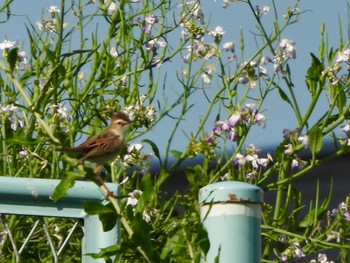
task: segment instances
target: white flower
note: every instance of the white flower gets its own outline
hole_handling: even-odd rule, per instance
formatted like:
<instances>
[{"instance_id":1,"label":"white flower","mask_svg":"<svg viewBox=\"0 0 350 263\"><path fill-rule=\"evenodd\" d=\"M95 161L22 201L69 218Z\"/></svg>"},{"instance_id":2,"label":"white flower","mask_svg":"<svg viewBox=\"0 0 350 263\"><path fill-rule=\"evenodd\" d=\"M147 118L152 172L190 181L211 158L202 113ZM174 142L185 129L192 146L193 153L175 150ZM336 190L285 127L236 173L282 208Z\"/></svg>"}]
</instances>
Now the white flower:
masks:
<instances>
[{"instance_id":1,"label":"white flower","mask_svg":"<svg viewBox=\"0 0 350 263\"><path fill-rule=\"evenodd\" d=\"M294 59L296 58L296 53L295 42L291 40L286 39L282 39L279 44L279 46L283 51L283 58Z\"/></svg>"},{"instance_id":2,"label":"white flower","mask_svg":"<svg viewBox=\"0 0 350 263\"><path fill-rule=\"evenodd\" d=\"M41 22L37 21L36 24L39 30L42 31L45 29L45 28L43 24Z\"/></svg>"},{"instance_id":3,"label":"white flower","mask_svg":"<svg viewBox=\"0 0 350 263\"><path fill-rule=\"evenodd\" d=\"M6 50L11 48L14 47L14 46L16 42L12 41L5 40L1 43L0 44L0 50Z\"/></svg>"},{"instance_id":4,"label":"white flower","mask_svg":"<svg viewBox=\"0 0 350 263\"><path fill-rule=\"evenodd\" d=\"M214 31L209 32L209 34L213 36L215 40L215 43L218 44L219 44L222 38L222 37L225 33L226 32L222 30L224 29L220 26L217 26Z\"/></svg>"},{"instance_id":5,"label":"white flower","mask_svg":"<svg viewBox=\"0 0 350 263\"><path fill-rule=\"evenodd\" d=\"M139 152L143 147L143 145L141 144L132 144L128 146L127 151L129 153L134 152L132 151L136 151Z\"/></svg>"},{"instance_id":6,"label":"white flower","mask_svg":"<svg viewBox=\"0 0 350 263\"><path fill-rule=\"evenodd\" d=\"M201 77L202 77L204 83L206 84L210 84L212 77L211 75L206 73L202 73Z\"/></svg>"},{"instance_id":7,"label":"white flower","mask_svg":"<svg viewBox=\"0 0 350 263\"><path fill-rule=\"evenodd\" d=\"M335 239L336 239L336 242L339 243L340 243L341 239L341 236L339 232L335 231L331 231L329 235L327 237L326 241L331 241Z\"/></svg>"},{"instance_id":8,"label":"white flower","mask_svg":"<svg viewBox=\"0 0 350 263\"><path fill-rule=\"evenodd\" d=\"M27 64L27 61L26 54L22 47L19 47L18 54L19 63L20 62L24 63L22 64Z\"/></svg>"},{"instance_id":9,"label":"white flower","mask_svg":"<svg viewBox=\"0 0 350 263\"><path fill-rule=\"evenodd\" d=\"M205 71L207 74L211 74L211 73L216 71L215 65L213 64L208 64L210 65L206 66Z\"/></svg>"},{"instance_id":10,"label":"white flower","mask_svg":"<svg viewBox=\"0 0 350 263\"><path fill-rule=\"evenodd\" d=\"M277 56L272 59L274 70L274 72L277 72L282 70L282 57L278 56Z\"/></svg>"},{"instance_id":11,"label":"white flower","mask_svg":"<svg viewBox=\"0 0 350 263\"><path fill-rule=\"evenodd\" d=\"M227 8L231 5L228 3L237 2L240 0L223 0L223 4L222 6L223 8Z\"/></svg>"},{"instance_id":12,"label":"white flower","mask_svg":"<svg viewBox=\"0 0 350 263\"><path fill-rule=\"evenodd\" d=\"M28 158L28 152L25 150L21 150L19 153L19 158L23 160L24 160Z\"/></svg>"},{"instance_id":13,"label":"white flower","mask_svg":"<svg viewBox=\"0 0 350 263\"><path fill-rule=\"evenodd\" d=\"M346 124L344 127L343 126L341 130L345 132L346 133L350 131L350 124Z\"/></svg>"},{"instance_id":14,"label":"white flower","mask_svg":"<svg viewBox=\"0 0 350 263\"><path fill-rule=\"evenodd\" d=\"M104 3L107 7L108 12L109 14L113 14L117 8L119 3L118 2L118 1L105 0Z\"/></svg>"},{"instance_id":15,"label":"white flower","mask_svg":"<svg viewBox=\"0 0 350 263\"><path fill-rule=\"evenodd\" d=\"M243 84L247 84L249 81L249 80L244 74L242 77L241 75L238 79L239 82Z\"/></svg>"},{"instance_id":16,"label":"white flower","mask_svg":"<svg viewBox=\"0 0 350 263\"><path fill-rule=\"evenodd\" d=\"M262 10L262 14L265 15L270 11L270 7L268 6L264 6Z\"/></svg>"},{"instance_id":17,"label":"white flower","mask_svg":"<svg viewBox=\"0 0 350 263\"><path fill-rule=\"evenodd\" d=\"M60 11L57 6L50 6L50 8L48 10L51 14L60 13Z\"/></svg>"},{"instance_id":18,"label":"white flower","mask_svg":"<svg viewBox=\"0 0 350 263\"><path fill-rule=\"evenodd\" d=\"M77 77L79 82L82 82L85 78L85 72L83 71L81 71L78 75Z\"/></svg>"},{"instance_id":19,"label":"white flower","mask_svg":"<svg viewBox=\"0 0 350 263\"><path fill-rule=\"evenodd\" d=\"M16 131L18 127L18 126L22 128L24 127L24 125L23 121L19 120L15 115L13 115L8 118L11 124L11 129L14 131Z\"/></svg>"},{"instance_id":20,"label":"white flower","mask_svg":"<svg viewBox=\"0 0 350 263\"><path fill-rule=\"evenodd\" d=\"M139 198L141 196L142 192L141 190L136 190L138 189L134 190L134 191L129 193L129 197L127 199L127 205L136 206Z\"/></svg>"},{"instance_id":21,"label":"white flower","mask_svg":"<svg viewBox=\"0 0 350 263\"><path fill-rule=\"evenodd\" d=\"M223 47L225 51L229 51L234 52L235 50L235 46L234 42L227 42L223 44Z\"/></svg>"},{"instance_id":22,"label":"white flower","mask_svg":"<svg viewBox=\"0 0 350 263\"><path fill-rule=\"evenodd\" d=\"M147 112L146 116L149 121L151 122L155 121L156 117L156 115L154 107L151 105L150 105L146 107Z\"/></svg>"},{"instance_id":23,"label":"white flower","mask_svg":"<svg viewBox=\"0 0 350 263\"><path fill-rule=\"evenodd\" d=\"M110 54L113 58L117 58L118 57L118 53L115 47L112 47L110 50Z\"/></svg>"},{"instance_id":24,"label":"white flower","mask_svg":"<svg viewBox=\"0 0 350 263\"><path fill-rule=\"evenodd\" d=\"M65 104L59 103L57 104L49 106L52 108L55 108L58 115L59 115L60 119L69 121L73 120L72 116L69 114L67 108L63 105Z\"/></svg>"},{"instance_id":25,"label":"white flower","mask_svg":"<svg viewBox=\"0 0 350 263\"><path fill-rule=\"evenodd\" d=\"M9 113L14 111L17 110L18 107L13 104L9 104L5 106L5 107L0 104L0 113Z\"/></svg>"},{"instance_id":26,"label":"white flower","mask_svg":"<svg viewBox=\"0 0 350 263\"><path fill-rule=\"evenodd\" d=\"M264 168L266 168L268 164L270 161L270 159L268 158L259 158L258 160L258 164Z\"/></svg>"},{"instance_id":27,"label":"white flower","mask_svg":"<svg viewBox=\"0 0 350 263\"><path fill-rule=\"evenodd\" d=\"M293 153L294 149L292 144L288 144L283 146L287 149L284 151L285 156L286 155L291 155Z\"/></svg>"},{"instance_id":28,"label":"white flower","mask_svg":"<svg viewBox=\"0 0 350 263\"><path fill-rule=\"evenodd\" d=\"M212 31L209 33L215 37L218 35L222 35L221 36L225 34L226 33L221 26L217 26L214 31Z\"/></svg>"},{"instance_id":29,"label":"white flower","mask_svg":"<svg viewBox=\"0 0 350 263\"><path fill-rule=\"evenodd\" d=\"M155 216L158 212L158 210L154 208L150 208L152 209L145 209L143 212L143 220L147 222L148 224L151 220L151 217Z\"/></svg>"},{"instance_id":30,"label":"white flower","mask_svg":"<svg viewBox=\"0 0 350 263\"><path fill-rule=\"evenodd\" d=\"M328 261L327 256L328 255L324 254L319 253L317 259L317 261L314 259L309 262L327 263L335 263L332 261Z\"/></svg>"},{"instance_id":31,"label":"white flower","mask_svg":"<svg viewBox=\"0 0 350 263\"><path fill-rule=\"evenodd\" d=\"M248 155L246 156L246 160L250 162L253 167L257 169L258 167L258 155L254 154L255 155Z\"/></svg>"},{"instance_id":32,"label":"white flower","mask_svg":"<svg viewBox=\"0 0 350 263\"><path fill-rule=\"evenodd\" d=\"M199 3L200 2L196 2L196 3L192 10L193 10L193 15L197 18L195 19L199 20L202 25L205 23L204 14L202 11L201 7Z\"/></svg>"},{"instance_id":33,"label":"white flower","mask_svg":"<svg viewBox=\"0 0 350 263\"><path fill-rule=\"evenodd\" d=\"M342 212L346 212L348 210L348 206L345 202L341 202L338 206L338 207Z\"/></svg>"}]
</instances>

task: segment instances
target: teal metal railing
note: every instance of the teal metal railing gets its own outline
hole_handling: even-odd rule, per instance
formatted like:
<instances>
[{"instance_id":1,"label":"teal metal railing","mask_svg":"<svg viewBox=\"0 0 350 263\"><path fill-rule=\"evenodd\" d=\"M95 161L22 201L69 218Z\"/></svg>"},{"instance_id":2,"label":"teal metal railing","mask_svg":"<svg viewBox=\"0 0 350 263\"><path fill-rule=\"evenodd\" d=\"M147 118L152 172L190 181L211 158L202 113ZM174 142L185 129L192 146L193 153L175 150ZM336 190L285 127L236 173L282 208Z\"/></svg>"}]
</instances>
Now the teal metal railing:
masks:
<instances>
[{"instance_id":1,"label":"teal metal railing","mask_svg":"<svg viewBox=\"0 0 350 263\"><path fill-rule=\"evenodd\" d=\"M58 180L24 178L10 177L0 176L0 213L2 216L6 214L15 215L36 216L39 218L32 227L33 228L19 249L11 236L11 229L6 230L13 247L17 262L21 262L21 255L32 234L38 225L42 225L53 255L54 262L59 262L59 256L70 237L78 225L78 221L74 224L61 245L58 249L54 247L51 241L50 234L43 218L45 217L74 218L79 220L83 220L83 237L81 246L82 262L87 263L94 263L105 262L104 259L94 259L87 254L97 253L103 248L116 244L120 241L120 225L118 221L116 226L108 232L104 232L98 216L85 214L83 207L84 201L98 201L102 203L106 202L105 197L96 184L90 182L76 181L74 187L68 190L67 196L63 199L54 203L51 197L55 188L60 181ZM117 196L119 193L119 185L107 183L107 188Z\"/></svg>"}]
</instances>

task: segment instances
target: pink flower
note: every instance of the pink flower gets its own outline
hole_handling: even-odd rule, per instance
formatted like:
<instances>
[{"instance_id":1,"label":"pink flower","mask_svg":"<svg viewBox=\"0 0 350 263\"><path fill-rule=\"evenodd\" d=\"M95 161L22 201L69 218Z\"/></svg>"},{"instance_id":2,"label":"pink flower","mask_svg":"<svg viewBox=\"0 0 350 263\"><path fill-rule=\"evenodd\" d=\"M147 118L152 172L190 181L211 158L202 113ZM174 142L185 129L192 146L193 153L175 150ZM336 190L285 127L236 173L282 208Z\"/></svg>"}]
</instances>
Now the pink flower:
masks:
<instances>
[{"instance_id":1,"label":"pink flower","mask_svg":"<svg viewBox=\"0 0 350 263\"><path fill-rule=\"evenodd\" d=\"M221 128L221 131L228 131L230 129L230 125L225 121L217 121L216 124L217 125Z\"/></svg>"},{"instance_id":2,"label":"pink flower","mask_svg":"<svg viewBox=\"0 0 350 263\"><path fill-rule=\"evenodd\" d=\"M260 127L260 125L264 125L266 122L266 117L260 113L256 113L254 117L255 121L255 123L257 123Z\"/></svg>"},{"instance_id":3,"label":"pink flower","mask_svg":"<svg viewBox=\"0 0 350 263\"><path fill-rule=\"evenodd\" d=\"M237 111L235 112L230 116L228 120L228 124L232 127L233 127L241 123L242 120L241 113Z\"/></svg>"},{"instance_id":4,"label":"pink flower","mask_svg":"<svg viewBox=\"0 0 350 263\"><path fill-rule=\"evenodd\" d=\"M145 44L146 48L146 50L147 50L155 52L161 47L163 47L167 46L167 43L163 41L159 41L156 39L152 39L150 40Z\"/></svg>"},{"instance_id":5,"label":"pink flower","mask_svg":"<svg viewBox=\"0 0 350 263\"><path fill-rule=\"evenodd\" d=\"M240 166L238 167L243 167L245 165L246 161L246 160L245 156L239 153L237 154L236 155L232 161L234 164Z\"/></svg>"},{"instance_id":6,"label":"pink flower","mask_svg":"<svg viewBox=\"0 0 350 263\"><path fill-rule=\"evenodd\" d=\"M345 50L337 53L336 58L336 63L346 62L349 61L350 55L350 50L349 48Z\"/></svg>"},{"instance_id":7,"label":"pink flower","mask_svg":"<svg viewBox=\"0 0 350 263\"><path fill-rule=\"evenodd\" d=\"M303 135L301 136L300 137L299 135L298 140L305 149L308 149L310 145L310 139L308 135Z\"/></svg>"}]
</instances>

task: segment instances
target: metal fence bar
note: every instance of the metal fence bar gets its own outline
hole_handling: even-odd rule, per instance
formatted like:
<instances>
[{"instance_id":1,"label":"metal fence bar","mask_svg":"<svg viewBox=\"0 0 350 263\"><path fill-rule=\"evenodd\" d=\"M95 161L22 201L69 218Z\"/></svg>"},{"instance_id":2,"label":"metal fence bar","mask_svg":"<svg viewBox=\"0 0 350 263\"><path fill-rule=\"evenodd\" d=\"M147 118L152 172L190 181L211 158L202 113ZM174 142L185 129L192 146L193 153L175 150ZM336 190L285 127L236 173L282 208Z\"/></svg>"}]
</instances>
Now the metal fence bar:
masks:
<instances>
[{"instance_id":1,"label":"metal fence bar","mask_svg":"<svg viewBox=\"0 0 350 263\"><path fill-rule=\"evenodd\" d=\"M99 252L99 249L113 245L119 242L120 228L119 223L111 230L107 232L103 232L102 225L97 216L90 216L85 213L83 207L84 201L94 201L105 202L105 197L98 187L92 182L76 181L74 187L69 189L65 198L57 202L53 202L51 197L55 188L61 180L45 179L24 178L0 176L0 214L10 214L34 216L61 217L83 219L84 223L83 229L84 235L82 242L82 262L87 263L93 263L106 262L102 259L94 259L86 254ZM109 190L118 196L120 187L116 184L106 183Z\"/></svg>"}]
</instances>

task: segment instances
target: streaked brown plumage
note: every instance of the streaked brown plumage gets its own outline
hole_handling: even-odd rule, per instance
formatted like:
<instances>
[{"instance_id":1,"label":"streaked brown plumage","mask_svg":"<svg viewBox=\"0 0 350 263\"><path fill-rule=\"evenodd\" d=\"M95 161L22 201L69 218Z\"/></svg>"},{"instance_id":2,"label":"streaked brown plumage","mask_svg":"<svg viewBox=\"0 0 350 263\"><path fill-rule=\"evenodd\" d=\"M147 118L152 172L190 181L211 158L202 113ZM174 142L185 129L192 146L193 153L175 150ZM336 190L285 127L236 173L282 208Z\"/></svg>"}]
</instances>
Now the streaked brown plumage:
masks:
<instances>
[{"instance_id":1,"label":"streaked brown plumage","mask_svg":"<svg viewBox=\"0 0 350 263\"><path fill-rule=\"evenodd\" d=\"M127 115L121 112L118 112L112 116L110 126L104 131L100 134L92 137L83 143L76 147L70 148L63 148L60 150L70 153L74 154L79 159L79 163L84 163L84 161L89 161L97 164L102 165L109 161L111 161L115 159L119 153L122 147L124 142L125 136L130 127L131 121Z\"/></svg>"},{"instance_id":2,"label":"streaked brown plumage","mask_svg":"<svg viewBox=\"0 0 350 263\"><path fill-rule=\"evenodd\" d=\"M84 164L84 160L98 164L94 170L94 173L97 177L101 184L105 186L108 192L108 189L105 184L100 174L104 164L115 159L121 150L124 143L126 133L127 133L131 125L131 121L127 115L122 112L118 112L111 117L111 123L109 127L104 131L100 134L92 137L83 143L76 147L68 148L61 148L60 150L72 155L79 159L78 164Z\"/></svg>"}]
</instances>

